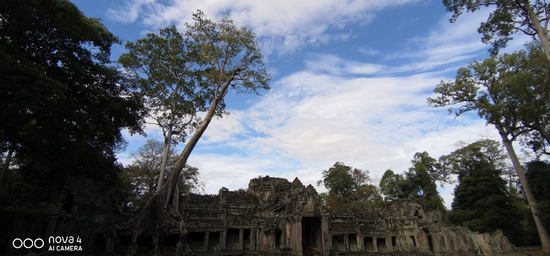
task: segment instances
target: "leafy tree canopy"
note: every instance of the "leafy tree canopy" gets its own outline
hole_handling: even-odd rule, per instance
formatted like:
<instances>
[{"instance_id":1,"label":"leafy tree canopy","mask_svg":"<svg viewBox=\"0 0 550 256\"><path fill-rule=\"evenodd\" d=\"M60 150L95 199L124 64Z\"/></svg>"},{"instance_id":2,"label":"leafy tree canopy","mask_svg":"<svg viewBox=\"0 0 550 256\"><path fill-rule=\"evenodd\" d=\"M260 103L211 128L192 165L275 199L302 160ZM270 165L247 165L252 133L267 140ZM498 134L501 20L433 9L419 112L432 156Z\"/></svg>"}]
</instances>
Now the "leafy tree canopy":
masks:
<instances>
[{"instance_id":1,"label":"leafy tree canopy","mask_svg":"<svg viewBox=\"0 0 550 256\"><path fill-rule=\"evenodd\" d=\"M204 74L197 63L199 62L199 54L196 43L188 37L178 32L176 28L172 26L161 30L158 34L150 33L146 37L133 42L129 42L125 45L129 52L121 55L118 60L130 75L134 83L138 85L146 100L147 116L153 119L161 129L164 137L164 154L158 170L160 172L158 186L162 185L167 167L167 163L171 146L184 141L188 134L198 127L200 120L197 116L198 111L204 111L211 102L213 97L212 90L201 76ZM223 108L219 108L218 116L224 113Z\"/></svg>"},{"instance_id":2,"label":"leafy tree canopy","mask_svg":"<svg viewBox=\"0 0 550 256\"><path fill-rule=\"evenodd\" d=\"M457 225L465 226L474 231L483 232L493 232L498 229L502 229L504 233L512 241L517 243L521 236L521 224L522 216L518 208L506 190L506 183L501 177L501 171L496 164L491 162L492 158L484 148L483 145L488 145L486 141L478 141L461 148L450 154L446 158L458 175L459 184L457 186L454 193L455 197L452 205L452 209L448 216L449 221Z\"/></svg>"},{"instance_id":3,"label":"leafy tree canopy","mask_svg":"<svg viewBox=\"0 0 550 256\"><path fill-rule=\"evenodd\" d=\"M198 64L199 56L196 43L191 40L172 26L160 30L158 34L148 33L146 37L133 42L126 43L126 47L130 52L121 55L118 61L130 73L134 83L139 85L140 90L145 96L148 115L155 120L165 135L171 130L174 142L184 141L190 128L196 128L200 120L196 120L196 112L205 111L207 106L212 100L213 94L208 86L203 82L202 73Z\"/></svg>"},{"instance_id":4,"label":"leafy tree canopy","mask_svg":"<svg viewBox=\"0 0 550 256\"><path fill-rule=\"evenodd\" d=\"M490 44L494 47L489 51L494 55L498 54L500 50L505 47L515 33L520 32L533 37L537 36L542 43L542 46L545 50L548 61L550 61L550 45L548 41L549 5L546 1L536 0L535 1L529 0L443 0L443 4L447 7L447 11L454 13L450 21L453 22L465 11L470 12L474 12L484 7L494 7L493 11L489 16L486 22L482 22L478 30L479 33L483 35L482 42Z\"/></svg>"},{"instance_id":5,"label":"leafy tree canopy","mask_svg":"<svg viewBox=\"0 0 550 256\"><path fill-rule=\"evenodd\" d=\"M63 177L68 174L85 175L102 180L116 180L116 170L120 169L116 162L115 151L125 143L119 129L126 127L135 132L140 130L140 120L141 101L132 92L131 88L115 68L109 66L110 46L120 41L96 19L85 17L74 4L64 0L33 0L25 1L5 0L0 11L0 75L4 83L0 88L0 120L11 120L0 124L0 147L2 154L13 154L13 163L5 177L22 179L17 187L22 190L18 194L34 200L44 200L46 196L63 184Z\"/></svg>"},{"instance_id":6,"label":"leafy tree canopy","mask_svg":"<svg viewBox=\"0 0 550 256\"><path fill-rule=\"evenodd\" d=\"M436 211L445 212L446 209L437 189L436 181L444 181L448 178L448 174L444 174L441 170L439 163L426 152L417 152L411 162L413 165L409 170L402 175L394 173L392 170L387 170L384 174L380 182L380 189L384 195L386 201L401 200L410 200L418 203L427 211Z\"/></svg>"},{"instance_id":7,"label":"leafy tree canopy","mask_svg":"<svg viewBox=\"0 0 550 256\"><path fill-rule=\"evenodd\" d=\"M455 82L442 82L433 90L441 96L427 99L429 104L436 107L450 106L449 111L457 116L470 111L475 111L489 123L500 126L505 134L510 135L512 141L521 138L524 144L530 146L539 155L548 153L547 147L550 143L550 118L548 114L550 110L550 86L548 86L550 75L549 63L545 61L542 51L534 44L528 44L527 49L512 53L492 57L482 61L475 61L467 67L459 68Z\"/></svg>"},{"instance_id":8,"label":"leafy tree canopy","mask_svg":"<svg viewBox=\"0 0 550 256\"><path fill-rule=\"evenodd\" d=\"M379 192L375 185L367 184L370 180L369 173L370 172L348 166L341 162L336 162L332 167L322 172L323 179L318 181L318 185L322 184L329 190L328 193L323 195L326 201L326 205L330 209L338 211L343 210L369 210L376 206L379 200Z\"/></svg>"},{"instance_id":9,"label":"leafy tree canopy","mask_svg":"<svg viewBox=\"0 0 550 256\"><path fill-rule=\"evenodd\" d=\"M404 179L403 175L397 174L390 170L386 170L379 184L381 193L384 195L384 200L389 201L393 201L397 200L406 199L407 195L405 191L408 190L407 186L409 186L409 182Z\"/></svg>"},{"instance_id":10,"label":"leafy tree canopy","mask_svg":"<svg viewBox=\"0 0 550 256\"><path fill-rule=\"evenodd\" d=\"M369 180L368 171L365 171L347 166L343 163L339 162L336 162L333 167L323 171L322 174L323 179L317 182L318 184L322 184L329 190L328 194L343 198L347 201L353 200L353 195L358 188Z\"/></svg>"},{"instance_id":11,"label":"leafy tree canopy","mask_svg":"<svg viewBox=\"0 0 550 256\"><path fill-rule=\"evenodd\" d=\"M426 152L416 153L412 161L411 162L413 165L405 175L407 181L409 181L410 185L408 193L410 199L419 203L427 211L438 211L445 212L446 209L443 203L443 199L439 196L437 189L436 181L444 181L439 171L440 167L437 161Z\"/></svg>"}]
</instances>

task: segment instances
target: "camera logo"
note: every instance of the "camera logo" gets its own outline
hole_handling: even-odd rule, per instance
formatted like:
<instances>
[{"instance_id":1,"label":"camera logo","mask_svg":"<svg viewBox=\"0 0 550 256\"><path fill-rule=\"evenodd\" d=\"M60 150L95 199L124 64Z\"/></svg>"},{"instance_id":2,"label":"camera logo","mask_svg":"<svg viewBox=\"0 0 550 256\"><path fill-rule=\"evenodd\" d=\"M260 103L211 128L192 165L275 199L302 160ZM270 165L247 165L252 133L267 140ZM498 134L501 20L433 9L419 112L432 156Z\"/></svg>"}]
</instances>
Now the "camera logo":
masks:
<instances>
[{"instance_id":1,"label":"camera logo","mask_svg":"<svg viewBox=\"0 0 550 256\"><path fill-rule=\"evenodd\" d=\"M81 241L81 237L65 236L50 236L48 239L48 244L47 251L82 251ZM31 249L41 249L45 246L45 242L43 239L39 238L34 239L28 238L23 239L19 238L15 238L12 242L12 246L16 249L22 249L20 248Z\"/></svg>"},{"instance_id":2,"label":"camera logo","mask_svg":"<svg viewBox=\"0 0 550 256\"><path fill-rule=\"evenodd\" d=\"M38 238L34 240L30 238L27 238L23 240L19 238L17 238L13 240L12 244L15 249L19 249L23 247L27 249L35 248L37 249L41 249L44 245L45 244L43 239L39 238Z\"/></svg>"}]
</instances>

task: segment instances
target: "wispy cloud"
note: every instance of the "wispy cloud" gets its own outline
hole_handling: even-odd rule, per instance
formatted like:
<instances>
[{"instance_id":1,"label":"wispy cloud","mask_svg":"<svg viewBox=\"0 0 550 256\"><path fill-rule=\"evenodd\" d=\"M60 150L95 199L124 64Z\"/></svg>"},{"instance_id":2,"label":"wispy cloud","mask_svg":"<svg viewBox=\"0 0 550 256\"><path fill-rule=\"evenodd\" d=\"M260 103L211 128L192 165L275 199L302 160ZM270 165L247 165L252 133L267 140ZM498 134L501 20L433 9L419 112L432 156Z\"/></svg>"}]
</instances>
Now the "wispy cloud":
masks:
<instances>
[{"instance_id":1,"label":"wispy cloud","mask_svg":"<svg viewBox=\"0 0 550 256\"><path fill-rule=\"evenodd\" d=\"M205 12L210 19L218 20L222 17L228 16L239 24L246 24L260 37L265 52L291 53L307 44L325 43L335 40L345 40L349 37L349 33L326 33L331 28L338 30L350 24L366 24L372 21L378 11L387 8L406 5L420 1L418 0L403 0L387 1L383 0L369 1L355 0L339 1L335 0L299 1L288 0L270 1L240 0L219 1L213 0L185 0L168 2L155 0L128 0L124 6L109 10L111 16L120 21L127 22L142 22L145 26L156 29L174 24L183 29L184 23L192 21L192 13L199 9Z\"/></svg>"},{"instance_id":2,"label":"wispy cloud","mask_svg":"<svg viewBox=\"0 0 550 256\"><path fill-rule=\"evenodd\" d=\"M306 184L313 184L321 178L321 172L337 161L342 161L355 167L371 171L372 176L381 177L385 170L392 169L398 172L407 170L410 166L410 161L416 152L427 151L435 158L453 151L456 140L474 140L487 133L487 128L482 120L465 117L456 121L443 110L433 109L426 105L426 97L441 78L430 74L423 74L404 77L360 78L344 77L317 73L305 70L284 78L274 84L271 92L258 99L258 103L227 118L239 120L243 129L235 129L235 134L225 134L226 137L241 136L240 144L228 144L227 147L238 147L240 155L211 154L207 155L193 154L197 165L204 165L204 177L216 176L218 181L206 181L206 191L214 192L223 181L235 184L231 189L245 187L252 175L274 175L292 179L297 175ZM224 172L209 173L214 170L224 169ZM218 135L204 135L207 142L210 136Z\"/></svg>"},{"instance_id":3,"label":"wispy cloud","mask_svg":"<svg viewBox=\"0 0 550 256\"><path fill-rule=\"evenodd\" d=\"M446 66L459 64L463 65L464 62L472 61L475 57L484 56L488 56L487 52L488 46L481 42L481 38L476 29L481 22L485 20L489 12L485 10L481 10L477 12L465 14L456 23L450 23L449 20L450 15L445 15L430 31L426 36L419 36L406 40L406 44L403 49L385 56L385 60L393 60L406 61L404 65L394 65L393 72L408 72L413 71L420 72L430 70L436 68L440 69Z\"/></svg>"},{"instance_id":4,"label":"wispy cloud","mask_svg":"<svg viewBox=\"0 0 550 256\"><path fill-rule=\"evenodd\" d=\"M371 48L365 47L360 47L358 51L363 54L374 56L379 55L381 52L377 50Z\"/></svg>"},{"instance_id":5,"label":"wispy cloud","mask_svg":"<svg viewBox=\"0 0 550 256\"><path fill-rule=\"evenodd\" d=\"M388 67L382 65L367 63L363 63L355 61L347 61L335 55L325 54L318 54L320 55L315 55L310 58L305 60L305 65L310 71L324 73L332 75L367 75L380 74L385 72Z\"/></svg>"},{"instance_id":6,"label":"wispy cloud","mask_svg":"<svg viewBox=\"0 0 550 256\"><path fill-rule=\"evenodd\" d=\"M107 16L117 21L125 23L132 23L136 21L143 11L142 7L149 5L154 4L155 0L134 0L130 1L126 0L125 5L114 9L111 8L107 10Z\"/></svg>"}]
</instances>

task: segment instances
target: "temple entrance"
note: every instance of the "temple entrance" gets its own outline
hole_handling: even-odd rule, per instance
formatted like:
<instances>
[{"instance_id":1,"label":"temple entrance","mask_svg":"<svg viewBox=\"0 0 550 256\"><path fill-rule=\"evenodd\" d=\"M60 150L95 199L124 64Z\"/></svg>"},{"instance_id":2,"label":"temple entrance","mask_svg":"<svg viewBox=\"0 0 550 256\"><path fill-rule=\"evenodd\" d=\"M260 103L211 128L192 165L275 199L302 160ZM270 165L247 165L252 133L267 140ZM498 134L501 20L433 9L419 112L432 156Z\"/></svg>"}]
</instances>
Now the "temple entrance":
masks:
<instances>
[{"instance_id":1,"label":"temple entrance","mask_svg":"<svg viewBox=\"0 0 550 256\"><path fill-rule=\"evenodd\" d=\"M321 217L302 217L302 247L304 256L311 255L319 255L321 251L322 247L322 240L321 221Z\"/></svg>"}]
</instances>

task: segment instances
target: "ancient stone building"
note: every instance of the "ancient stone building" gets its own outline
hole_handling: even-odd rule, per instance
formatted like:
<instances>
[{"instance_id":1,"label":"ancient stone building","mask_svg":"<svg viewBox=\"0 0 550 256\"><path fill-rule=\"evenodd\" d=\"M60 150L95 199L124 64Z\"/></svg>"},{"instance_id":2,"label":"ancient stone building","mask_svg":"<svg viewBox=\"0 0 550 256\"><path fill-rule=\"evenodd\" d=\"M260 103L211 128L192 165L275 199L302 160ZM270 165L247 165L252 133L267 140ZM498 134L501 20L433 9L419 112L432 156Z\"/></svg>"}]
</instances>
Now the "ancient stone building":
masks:
<instances>
[{"instance_id":1,"label":"ancient stone building","mask_svg":"<svg viewBox=\"0 0 550 256\"><path fill-rule=\"evenodd\" d=\"M328 247L330 238L328 222L328 217L322 207L321 198L311 185L306 188L297 178L291 183L285 179L265 177L251 180L247 191L229 191L222 188L217 195L191 195L184 204L183 212L185 221L189 226L188 243L191 249L196 252L233 251L252 251L282 255L328 255L330 248Z\"/></svg>"},{"instance_id":2,"label":"ancient stone building","mask_svg":"<svg viewBox=\"0 0 550 256\"><path fill-rule=\"evenodd\" d=\"M436 219L424 213L418 204L410 203L393 203L382 209L370 212L349 214L333 214L324 209L319 195L311 185L305 187L297 177L291 184L287 179L265 177L251 180L248 190L230 191L221 188L218 195L191 195L185 203L182 210L186 222L189 226L188 244L193 251L199 253L218 253L232 255L243 253L251 255L474 255L482 254L491 255L495 252L511 251L512 246L502 234L491 235L474 233L465 228L441 226Z\"/></svg>"},{"instance_id":3,"label":"ancient stone building","mask_svg":"<svg viewBox=\"0 0 550 256\"><path fill-rule=\"evenodd\" d=\"M311 185L305 187L297 177L293 182L280 178L264 177L250 180L248 190L230 191L222 187L217 195L189 195L182 202L181 212L188 227L187 244L195 255L346 255L491 255L512 250L513 247L501 233L491 235L471 232L466 228L441 226L437 219L423 212L419 205L406 202L394 202L381 209L360 213L335 214L326 210L319 195ZM71 195L69 202L71 207L60 205L43 209L26 215L4 213L0 222L2 230L0 254L26 254L29 250L14 250L9 242L16 237L80 236L82 240L79 244L83 250L78 254L97 253L124 256L132 234L116 231L112 228L114 223L121 223L130 217L113 212L100 190L80 179L72 180L69 190ZM161 243L163 255L174 255L179 238L177 234L165 234ZM145 233L140 241L141 253L145 254L150 250L151 240ZM55 255L42 248L39 252L45 255Z\"/></svg>"}]
</instances>

